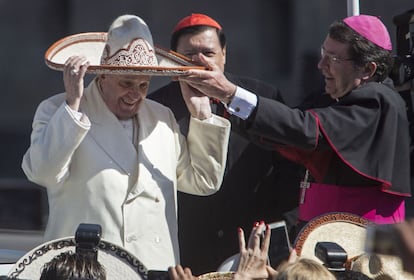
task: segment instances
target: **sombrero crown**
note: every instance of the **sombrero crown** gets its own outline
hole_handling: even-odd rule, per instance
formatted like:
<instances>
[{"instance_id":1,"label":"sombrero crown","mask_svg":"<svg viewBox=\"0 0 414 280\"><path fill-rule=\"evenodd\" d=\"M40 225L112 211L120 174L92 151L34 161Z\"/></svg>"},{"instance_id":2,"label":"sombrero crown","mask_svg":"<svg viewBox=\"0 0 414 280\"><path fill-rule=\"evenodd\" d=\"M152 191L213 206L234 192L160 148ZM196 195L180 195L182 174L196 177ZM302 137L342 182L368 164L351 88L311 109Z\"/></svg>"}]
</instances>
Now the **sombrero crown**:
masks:
<instances>
[{"instance_id":1,"label":"sombrero crown","mask_svg":"<svg viewBox=\"0 0 414 280\"><path fill-rule=\"evenodd\" d=\"M101 65L133 66L154 66L158 64L155 52L151 33L147 25L140 17L133 15L123 15L116 19L109 28L107 40L101 59Z\"/></svg>"}]
</instances>

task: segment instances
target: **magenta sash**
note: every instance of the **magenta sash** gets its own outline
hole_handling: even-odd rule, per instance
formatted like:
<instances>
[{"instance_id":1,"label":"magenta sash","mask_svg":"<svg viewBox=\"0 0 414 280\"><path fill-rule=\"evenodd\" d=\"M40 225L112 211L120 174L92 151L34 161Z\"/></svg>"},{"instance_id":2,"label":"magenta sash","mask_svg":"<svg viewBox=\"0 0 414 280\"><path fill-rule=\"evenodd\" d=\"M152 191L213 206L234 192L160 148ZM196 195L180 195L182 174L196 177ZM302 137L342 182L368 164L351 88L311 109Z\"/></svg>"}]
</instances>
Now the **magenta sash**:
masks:
<instances>
[{"instance_id":1,"label":"magenta sash","mask_svg":"<svg viewBox=\"0 0 414 280\"><path fill-rule=\"evenodd\" d=\"M346 187L334 185L330 185L315 183L310 183L310 187L305 190L303 203L299 204L299 219L303 221L309 221L317 216L331 212L346 212L358 215L378 224L390 224L404 221L405 217L405 206L404 197L390 194L381 191L379 187Z\"/></svg>"}]
</instances>

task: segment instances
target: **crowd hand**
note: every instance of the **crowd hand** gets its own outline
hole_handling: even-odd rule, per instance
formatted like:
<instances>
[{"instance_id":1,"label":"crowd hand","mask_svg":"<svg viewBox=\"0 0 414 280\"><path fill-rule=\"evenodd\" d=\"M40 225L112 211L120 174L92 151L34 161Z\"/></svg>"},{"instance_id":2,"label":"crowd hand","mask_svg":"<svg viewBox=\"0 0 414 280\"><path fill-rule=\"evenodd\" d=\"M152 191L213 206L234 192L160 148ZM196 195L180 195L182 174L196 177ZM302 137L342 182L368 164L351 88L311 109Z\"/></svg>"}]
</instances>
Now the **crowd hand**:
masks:
<instances>
[{"instance_id":1,"label":"crowd hand","mask_svg":"<svg viewBox=\"0 0 414 280\"><path fill-rule=\"evenodd\" d=\"M64 85L66 93L66 102L73 110L78 111L79 109L80 101L83 95L84 85L84 78L89 62L84 56L72 56L67 59L64 65L63 71L63 75Z\"/></svg>"},{"instance_id":2,"label":"crowd hand","mask_svg":"<svg viewBox=\"0 0 414 280\"><path fill-rule=\"evenodd\" d=\"M261 279L266 279L269 277L268 272L266 267L268 260L268 252L271 232L269 227L262 222L255 224L251 232L248 242L246 247L244 233L242 229L239 229L239 233L240 261L236 272L234 276L234 280L244 279L242 280ZM261 237L264 230L265 232L264 237L261 243Z\"/></svg>"},{"instance_id":3,"label":"crowd hand","mask_svg":"<svg viewBox=\"0 0 414 280\"><path fill-rule=\"evenodd\" d=\"M196 89L200 92L208 96L218 99L227 104L230 102L235 93L237 88L235 84L231 83L225 76L221 69L217 65L212 62L207 61L204 57L200 56L201 63L207 66L209 70L203 70L193 69L189 70L187 75L183 75L178 77L178 81L187 83L191 87Z\"/></svg>"},{"instance_id":4,"label":"crowd hand","mask_svg":"<svg viewBox=\"0 0 414 280\"><path fill-rule=\"evenodd\" d=\"M171 280L196 280L199 278L192 274L192 272L190 268L184 268L180 265L178 265L174 267L169 267L168 272Z\"/></svg>"}]
</instances>

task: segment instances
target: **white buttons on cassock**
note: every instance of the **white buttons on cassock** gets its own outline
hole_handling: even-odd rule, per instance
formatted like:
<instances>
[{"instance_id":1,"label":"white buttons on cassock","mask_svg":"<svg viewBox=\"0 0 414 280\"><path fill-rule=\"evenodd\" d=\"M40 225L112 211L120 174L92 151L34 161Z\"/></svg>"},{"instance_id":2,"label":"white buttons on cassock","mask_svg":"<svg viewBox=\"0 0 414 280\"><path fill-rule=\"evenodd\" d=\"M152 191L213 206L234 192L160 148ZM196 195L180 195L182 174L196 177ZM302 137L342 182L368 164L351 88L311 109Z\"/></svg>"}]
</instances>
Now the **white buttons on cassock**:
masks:
<instances>
[{"instance_id":1,"label":"white buttons on cassock","mask_svg":"<svg viewBox=\"0 0 414 280\"><path fill-rule=\"evenodd\" d=\"M126 238L126 242L128 242L129 243L137 240L137 237L135 235L131 235Z\"/></svg>"}]
</instances>

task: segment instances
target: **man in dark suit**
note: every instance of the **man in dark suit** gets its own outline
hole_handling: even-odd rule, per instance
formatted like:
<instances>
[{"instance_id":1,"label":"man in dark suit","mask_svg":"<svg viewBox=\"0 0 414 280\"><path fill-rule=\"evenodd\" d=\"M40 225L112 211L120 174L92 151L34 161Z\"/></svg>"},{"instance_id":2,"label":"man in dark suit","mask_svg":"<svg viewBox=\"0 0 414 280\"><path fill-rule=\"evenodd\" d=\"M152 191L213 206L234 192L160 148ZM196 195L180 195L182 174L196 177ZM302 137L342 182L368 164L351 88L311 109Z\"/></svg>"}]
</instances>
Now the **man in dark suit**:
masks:
<instances>
[{"instance_id":1,"label":"man in dark suit","mask_svg":"<svg viewBox=\"0 0 414 280\"><path fill-rule=\"evenodd\" d=\"M225 176L220 191L209 197L199 197L178 193L179 221L179 235L182 265L190 267L195 275L215 271L225 259L238 252L237 228L250 229L254 222L263 220L267 223L288 218L282 214L295 208L298 203L299 181L304 172L299 166L284 159L276 153L263 149L250 142L247 137L239 131L233 130L230 136L229 148ZM223 72L226 61L226 40L221 26L214 19L202 14L193 14L180 20L174 29L171 39L171 49L189 57L193 62L202 65L201 58L215 62ZM173 112L183 134L187 134L189 118L189 113L181 94L179 82L172 82L150 94L148 98L155 100L169 107ZM234 83L275 100L283 101L279 90L259 80L238 76L225 72L226 77ZM228 115L222 103L212 98L211 102L213 112L228 117L233 123L239 120Z\"/></svg>"}]
</instances>

